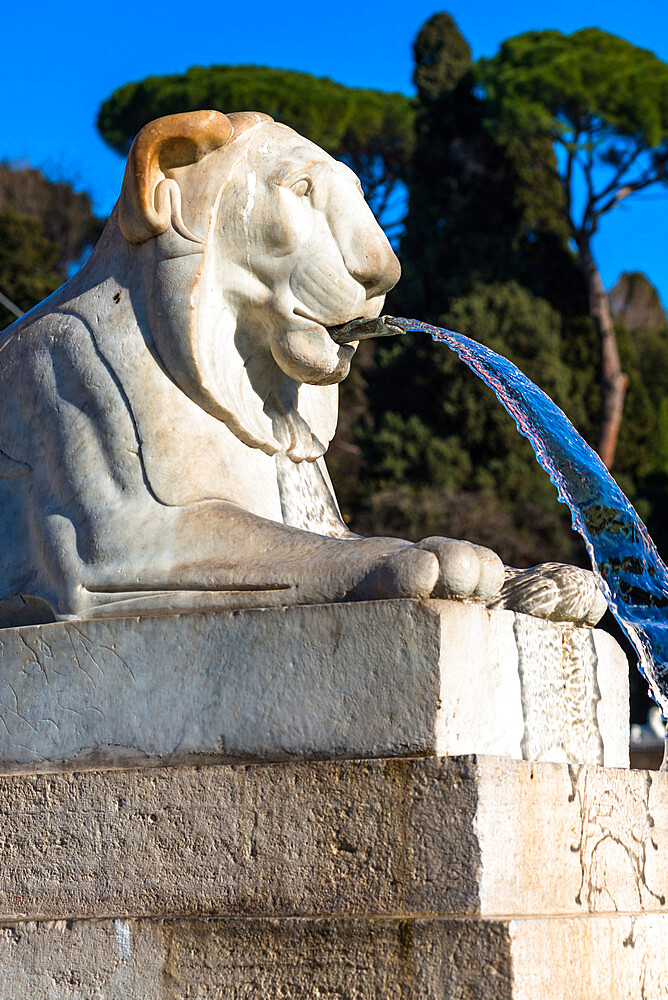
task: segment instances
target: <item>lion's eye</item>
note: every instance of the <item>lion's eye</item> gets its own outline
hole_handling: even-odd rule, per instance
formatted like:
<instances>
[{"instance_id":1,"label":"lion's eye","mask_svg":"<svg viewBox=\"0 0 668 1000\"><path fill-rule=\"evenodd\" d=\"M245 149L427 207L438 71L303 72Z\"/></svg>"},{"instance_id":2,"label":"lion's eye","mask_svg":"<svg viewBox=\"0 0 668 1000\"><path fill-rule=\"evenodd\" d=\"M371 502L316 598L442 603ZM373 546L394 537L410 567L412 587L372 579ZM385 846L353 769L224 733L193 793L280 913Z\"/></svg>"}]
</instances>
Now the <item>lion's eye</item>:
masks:
<instances>
[{"instance_id":1,"label":"lion's eye","mask_svg":"<svg viewBox=\"0 0 668 1000\"><path fill-rule=\"evenodd\" d=\"M291 186L291 189L297 197L304 197L310 193L312 189L312 181L308 178L301 178Z\"/></svg>"}]
</instances>

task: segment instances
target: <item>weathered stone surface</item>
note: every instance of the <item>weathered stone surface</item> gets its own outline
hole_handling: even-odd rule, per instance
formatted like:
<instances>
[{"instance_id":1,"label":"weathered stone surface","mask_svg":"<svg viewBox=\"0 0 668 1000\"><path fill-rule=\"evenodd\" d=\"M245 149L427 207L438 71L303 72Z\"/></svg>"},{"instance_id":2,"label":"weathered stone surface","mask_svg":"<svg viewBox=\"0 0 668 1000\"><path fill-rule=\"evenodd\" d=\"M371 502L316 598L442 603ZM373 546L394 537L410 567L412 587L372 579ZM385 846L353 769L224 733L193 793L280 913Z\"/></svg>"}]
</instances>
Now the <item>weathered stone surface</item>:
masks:
<instances>
[{"instance_id":1,"label":"weathered stone surface","mask_svg":"<svg viewBox=\"0 0 668 1000\"><path fill-rule=\"evenodd\" d=\"M589 912L663 910L668 879L668 775L474 757L318 762L76 773L0 779L1 918L212 915L272 916L345 914L352 916L585 914Z\"/></svg>"},{"instance_id":2,"label":"weathered stone surface","mask_svg":"<svg viewBox=\"0 0 668 1000\"><path fill-rule=\"evenodd\" d=\"M512 920L505 924L509 932L513 980L512 1000L637 1000L665 1000L668 996L668 914L618 914L583 918L547 918Z\"/></svg>"},{"instance_id":3,"label":"weathered stone surface","mask_svg":"<svg viewBox=\"0 0 668 1000\"><path fill-rule=\"evenodd\" d=\"M0 928L0 1000L172 1000L220 998L227 1000L339 1000L344 997L359 1000L623 1000L665 1000L668 994L665 972L668 949L668 915L647 914L636 917L618 914L594 917L475 920L459 919L419 919L145 920L29 922Z\"/></svg>"},{"instance_id":4,"label":"weathered stone surface","mask_svg":"<svg viewBox=\"0 0 668 1000\"><path fill-rule=\"evenodd\" d=\"M491 612L478 605L439 601L387 601L58 623L0 630L0 772L199 761L481 753L623 766L628 764L628 679L626 658L608 633L553 624L505 611Z\"/></svg>"},{"instance_id":5,"label":"weathered stone surface","mask_svg":"<svg viewBox=\"0 0 668 1000\"><path fill-rule=\"evenodd\" d=\"M458 921L430 921L308 920L218 920L63 922L6 928L0 937L0 999L15 1000L18 995L37 1000L181 1000L185 997L233 1000L302 1000L350 998L370 1000L474 997L478 1000L503 1000L511 995L510 938L504 924L477 925Z\"/></svg>"},{"instance_id":6,"label":"weathered stone surface","mask_svg":"<svg viewBox=\"0 0 668 1000\"><path fill-rule=\"evenodd\" d=\"M650 772L543 764L507 766L508 761L478 758L479 778L476 828L482 860L479 889L481 913L543 914L577 912L664 910L668 893L668 775Z\"/></svg>"}]
</instances>

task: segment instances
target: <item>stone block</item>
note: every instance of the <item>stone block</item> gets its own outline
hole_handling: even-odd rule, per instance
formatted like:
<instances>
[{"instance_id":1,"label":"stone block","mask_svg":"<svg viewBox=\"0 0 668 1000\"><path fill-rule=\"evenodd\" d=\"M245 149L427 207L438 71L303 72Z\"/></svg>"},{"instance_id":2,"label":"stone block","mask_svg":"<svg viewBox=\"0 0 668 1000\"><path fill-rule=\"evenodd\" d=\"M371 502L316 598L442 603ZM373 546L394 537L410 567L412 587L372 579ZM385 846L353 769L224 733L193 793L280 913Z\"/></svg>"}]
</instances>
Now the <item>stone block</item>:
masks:
<instances>
[{"instance_id":1,"label":"stone block","mask_svg":"<svg viewBox=\"0 0 668 1000\"><path fill-rule=\"evenodd\" d=\"M0 928L0 1000L174 1000L214 998L229 1000L354 1000L607 1000L664 1000L668 995L665 973L668 950L668 915L646 914L637 917L615 913L607 916L472 920L451 918L367 919L208 919L27 922Z\"/></svg>"},{"instance_id":2,"label":"stone block","mask_svg":"<svg viewBox=\"0 0 668 1000\"><path fill-rule=\"evenodd\" d=\"M524 762L490 757L467 757L224 765L7 777L0 779L0 843L3 858L0 885L0 918L223 916L414 916L577 915L615 911L665 911L668 880L668 775L584 766Z\"/></svg>"},{"instance_id":3,"label":"stone block","mask_svg":"<svg viewBox=\"0 0 668 1000\"><path fill-rule=\"evenodd\" d=\"M480 606L455 602L404 600L67 622L0 630L0 773L47 771L75 768L207 761L482 753L521 758L624 766L628 764L628 666L621 649L606 632L561 626L507 611L489 611Z\"/></svg>"}]
</instances>

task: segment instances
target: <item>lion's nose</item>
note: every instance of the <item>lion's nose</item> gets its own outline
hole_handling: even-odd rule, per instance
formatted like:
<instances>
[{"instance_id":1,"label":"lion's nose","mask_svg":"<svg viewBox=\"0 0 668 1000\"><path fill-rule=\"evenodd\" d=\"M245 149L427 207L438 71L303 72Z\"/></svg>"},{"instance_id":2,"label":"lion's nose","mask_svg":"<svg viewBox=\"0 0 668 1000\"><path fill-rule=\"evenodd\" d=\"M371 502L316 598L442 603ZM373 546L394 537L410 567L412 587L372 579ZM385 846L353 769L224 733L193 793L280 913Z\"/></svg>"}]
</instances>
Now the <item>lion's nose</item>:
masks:
<instances>
[{"instance_id":1,"label":"lion's nose","mask_svg":"<svg viewBox=\"0 0 668 1000\"><path fill-rule=\"evenodd\" d=\"M383 235L382 239L363 237L358 240L353 239L350 244L344 251L344 262L349 273L366 289L367 299L383 295L393 288L399 279L401 273L400 264L389 243Z\"/></svg>"}]
</instances>

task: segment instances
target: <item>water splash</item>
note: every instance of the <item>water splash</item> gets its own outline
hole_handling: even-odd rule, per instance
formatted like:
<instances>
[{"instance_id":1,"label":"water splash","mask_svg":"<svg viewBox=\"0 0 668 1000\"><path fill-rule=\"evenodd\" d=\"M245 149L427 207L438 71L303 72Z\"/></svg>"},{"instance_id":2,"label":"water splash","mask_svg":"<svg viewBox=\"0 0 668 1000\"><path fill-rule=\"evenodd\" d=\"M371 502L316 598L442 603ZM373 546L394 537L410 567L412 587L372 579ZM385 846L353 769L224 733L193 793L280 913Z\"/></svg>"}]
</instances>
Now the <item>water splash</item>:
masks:
<instances>
[{"instance_id":1,"label":"water splash","mask_svg":"<svg viewBox=\"0 0 668 1000\"><path fill-rule=\"evenodd\" d=\"M560 408L510 361L466 336L416 320L388 317L389 322L409 332L426 332L437 342L446 344L492 389L503 406L514 419L520 433L531 442L539 463L549 475L557 490L559 500L570 507L573 527L583 538L595 573L612 612L638 652L640 668L665 719L668 712L668 571L644 525L631 504L594 451L586 443Z\"/></svg>"}]
</instances>

